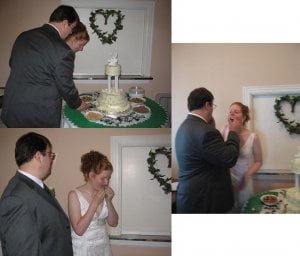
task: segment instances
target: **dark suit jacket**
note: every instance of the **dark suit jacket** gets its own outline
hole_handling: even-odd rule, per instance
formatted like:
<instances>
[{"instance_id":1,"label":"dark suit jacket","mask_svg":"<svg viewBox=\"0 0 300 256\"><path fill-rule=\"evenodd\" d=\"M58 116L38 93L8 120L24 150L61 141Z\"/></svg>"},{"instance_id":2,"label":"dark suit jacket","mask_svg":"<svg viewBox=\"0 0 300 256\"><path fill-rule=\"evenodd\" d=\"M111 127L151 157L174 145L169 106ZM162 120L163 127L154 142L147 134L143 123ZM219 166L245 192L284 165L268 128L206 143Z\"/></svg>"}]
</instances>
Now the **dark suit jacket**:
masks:
<instances>
[{"instance_id":1,"label":"dark suit jacket","mask_svg":"<svg viewBox=\"0 0 300 256\"><path fill-rule=\"evenodd\" d=\"M7 82L4 97L1 117L6 126L11 127L43 127L47 128L56 127L60 127L61 111L63 98L71 108L78 108L81 103L77 90L72 79L75 54L64 42L60 37L56 29L48 24L43 25L45 26L24 32L18 36L13 47L10 59L10 75Z\"/></svg>"},{"instance_id":2,"label":"dark suit jacket","mask_svg":"<svg viewBox=\"0 0 300 256\"><path fill-rule=\"evenodd\" d=\"M60 256L72 256L73 254L69 220L57 201L38 185L27 177L17 172L15 176L9 182L1 198L0 205L0 235L2 246L3 255L28 256L51 256L55 255Z\"/></svg>"},{"instance_id":3,"label":"dark suit jacket","mask_svg":"<svg viewBox=\"0 0 300 256\"><path fill-rule=\"evenodd\" d=\"M215 129L200 118L189 114L188 116L178 129L175 140L176 155L178 160L179 170L178 176L179 180L176 203L177 207L177 213L224 213L229 211L232 207L234 202L232 185L230 175L229 168L235 165L239 152L239 138L237 134L233 132L230 133L225 143L219 131Z\"/></svg>"}]
</instances>

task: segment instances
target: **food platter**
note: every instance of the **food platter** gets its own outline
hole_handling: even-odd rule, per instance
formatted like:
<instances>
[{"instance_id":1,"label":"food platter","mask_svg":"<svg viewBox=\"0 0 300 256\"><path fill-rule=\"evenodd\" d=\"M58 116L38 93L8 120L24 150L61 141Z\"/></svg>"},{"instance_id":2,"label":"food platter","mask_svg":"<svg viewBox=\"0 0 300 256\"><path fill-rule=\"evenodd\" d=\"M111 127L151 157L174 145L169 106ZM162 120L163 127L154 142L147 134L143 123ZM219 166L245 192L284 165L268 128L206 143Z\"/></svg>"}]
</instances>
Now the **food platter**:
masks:
<instances>
[{"instance_id":1,"label":"food platter","mask_svg":"<svg viewBox=\"0 0 300 256\"><path fill-rule=\"evenodd\" d=\"M80 95L80 97L82 101L87 103L90 102L94 101L93 96L91 95Z\"/></svg>"},{"instance_id":2,"label":"food platter","mask_svg":"<svg viewBox=\"0 0 300 256\"><path fill-rule=\"evenodd\" d=\"M101 120L103 118L103 114L101 112L97 111L87 111L84 115L86 118L87 119L90 121L95 122Z\"/></svg>"},{"instance_id":3,"label":"food platter","mask_svg":"<svg viewBox=\"0 0 300 256\"><path fill-rule=\"evenodd\" d=\"M135 97L129 98L130 107L125 111L117 113L112 113L100 110L96 108L97 102L97 92L95 92L90 94L84 93L80 95L81 100L88 104L89 108L81 112L86 119L90 122L95 123L102 125L109 126L113 126L126 127L135 124L141 123L147 120L151 117L151 110L146 104L146 99L142 97Z\"/></svg>"},{"instance_id":4,"label":"food platter","mask_svg":"<svg viewBox=\"0 0 300 256\"><path fill-rule=\"evenodd\" d=\"M262 196L261 195L260 199L262 202L263 203L268 206L272 206L276 205L279 201L279 198L277 196L270 194L266 194Z\"/></svg>"},{"instance_id":5,"label":"food platter","mask_svg":"<svg viewBox=\"0 0 300 256\"><path fill-rule=\"evenodd\" d=\"M89 108L82 111L78 111L72 108L65 104L63 110L64 115L63 126L66 127L79 127L108 128L112 127L117 128L117 127L144 128L148 128L165 127L168 121L168 116L166 110L159 104L153 100L144 96L145 102L139 106L146 106L146 108L140 108L133 110L134 106L130 106L127 113L123 114L123 113L116 117L110 117L110 113L103 111L99 110L96 106L91 106L89 101ZM91 121L86 118L85 114L90 111L96 111L100 112L104 116L99 120ZM97 92L93 92L89 93L84 93L79 96L84 95L93 96L93 98L96 98Z\"/></svg>"},{"instance_id":6,"label":"food platter","mask_svg":"<svg viewBox=\"0 0 300 256\"><path fill-rule=\"evenodd\" d=\"M89 108L94 108L96 106L96 102L98 95L98 93L96 92L92 94L82 94L80 95L80 99L87 104L88 104Z\"/></svg>"},{"instance_id":7,"label":"food platter","mask_svg":"<svg viewBox=\"0 0 300 256\"><path fill-rule=\"evenodd\" d=\"M150 108L144 105L141 105L133 107L133 111L139 114L143 114L145 115L150 114L151 111Z\"/></svg>"},{"instance_id":8,"label":"food platter","mask_svg":"<svg viewBox=\"0 0 300 256\"><path fill-rule=\"evenodd\" d=\"M129 101L132 107L143 105L144 105L145 101L145 99L140 97L132 97L134 98L130 98Z\"/></svg>"}]
</instances>

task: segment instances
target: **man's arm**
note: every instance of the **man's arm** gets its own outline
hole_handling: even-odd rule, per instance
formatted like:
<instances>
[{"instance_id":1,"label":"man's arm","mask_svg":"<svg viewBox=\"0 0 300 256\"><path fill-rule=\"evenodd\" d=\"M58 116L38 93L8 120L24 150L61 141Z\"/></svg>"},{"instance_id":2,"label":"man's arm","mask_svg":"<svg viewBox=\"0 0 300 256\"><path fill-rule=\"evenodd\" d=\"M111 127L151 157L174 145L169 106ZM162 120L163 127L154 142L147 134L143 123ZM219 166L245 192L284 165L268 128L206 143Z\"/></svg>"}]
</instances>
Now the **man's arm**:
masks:
<instances>
[{"instance_id":1,"label":"man's arm","mask_svg":"<svg viewBox=\"0 0 300 256\"><path fill-rule=\"evenodd\" d=\"M239 139L238 135L234 132L230 131L228 135L228 139L225 143L222 136L218 130L214 130L206 133L203 140L203 149L205 160L209 162L213 165L218 166L229 168L234 166L237 160L239 153Z\"/></svg>"}]
</instances>

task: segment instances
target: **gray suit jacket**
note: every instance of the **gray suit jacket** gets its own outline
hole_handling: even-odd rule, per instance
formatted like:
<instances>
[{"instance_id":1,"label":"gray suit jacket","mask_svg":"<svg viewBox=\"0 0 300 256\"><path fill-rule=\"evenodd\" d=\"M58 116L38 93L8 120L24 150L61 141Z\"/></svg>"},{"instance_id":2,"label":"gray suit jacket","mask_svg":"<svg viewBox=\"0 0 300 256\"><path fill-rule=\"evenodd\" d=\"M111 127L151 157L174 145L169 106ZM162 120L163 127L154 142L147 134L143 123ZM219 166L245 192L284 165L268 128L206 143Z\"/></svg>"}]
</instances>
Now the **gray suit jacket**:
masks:
<instances>
[{"instance_id":1,"label":"gray suit jacket","mask_svg":"<svg viewBox=\"0 0 300 256\"><path fill-rule=\"evenodd\" d=\"M11 179L2 195L0 202L0 235L2 246L3 255L28 256L51 256L55 255L60 256L73 256L70 226L68 218L55 198L50 195L37 184L17 171L15 176Z\"/></svg>"},{"instance_id":2,"label":"gray suit jacket","mask_svg":"<svg viewBox=\"0 0 300 256\"><path fill-rule=\"evenodd\" d=\"M179 183L177 193L177 213L224 213L229 211L232 207L234 202L232 185L230 175L229 168L235 165L239 154L239 138L237 134L233 132L229 133L228 139L225 143L220 132L200 118L189 114L185 121L182 123L177 132L175 142L176 152L179 168Z\"/></svg>"},{"instance_id":3,"label":"gray suit jacket","mask_svg":"<svg viewBox=\"0 0 300 256\"><path fill-rule=\"evenodd\" d=\"M1 116L2 120L7 127L43 127L47 128L56 127L60 127L61 111L63 98L71 108L77 108L82 104L72 78L75 54L60 37L58 31L47 23L44 26L21 33L16 40L13 47L10 59L10 75L7 82L3 101L2 114Z\"/></svg>"}]
</instances>

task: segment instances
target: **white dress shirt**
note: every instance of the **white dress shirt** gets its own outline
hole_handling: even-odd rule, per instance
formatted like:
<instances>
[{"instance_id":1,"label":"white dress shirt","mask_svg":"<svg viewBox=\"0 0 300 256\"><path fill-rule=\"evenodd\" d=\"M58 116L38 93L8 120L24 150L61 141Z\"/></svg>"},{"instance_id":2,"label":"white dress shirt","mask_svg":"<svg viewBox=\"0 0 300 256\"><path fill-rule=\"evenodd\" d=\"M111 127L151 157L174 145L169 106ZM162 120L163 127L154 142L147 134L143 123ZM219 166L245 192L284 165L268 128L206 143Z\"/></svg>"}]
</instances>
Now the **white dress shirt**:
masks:
<instances>
[{"instance_id":1,"label":"white dress shirt","mask_svg":"<svg viewBox=\"0 0 300 256\"><path fill-rule=\"evenodd\" d=\"M208 123L206 119L199 115L191 112L187 113L190 115L192 115L198 117L205 121L207 123Z\"/></svg>"},{"instance_id":2,"label":"white dress shirt","mask_svg":"<svg viewBox=\"0 0 300 256\"><path fill-rule=\"evenodd\" d=\"M44 184L43 181L32 175L19 169L18 172L19 172L33 181L37 184L42 188L44 188Z\"/></svg>"}]
</instances>

